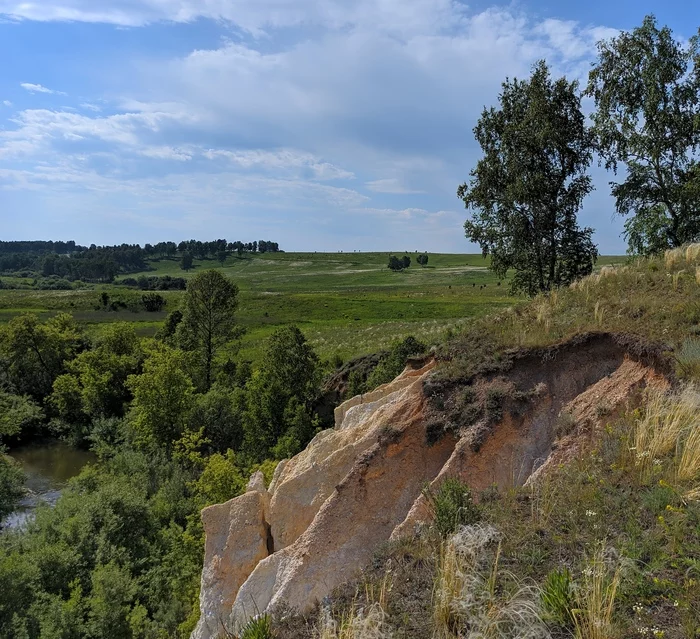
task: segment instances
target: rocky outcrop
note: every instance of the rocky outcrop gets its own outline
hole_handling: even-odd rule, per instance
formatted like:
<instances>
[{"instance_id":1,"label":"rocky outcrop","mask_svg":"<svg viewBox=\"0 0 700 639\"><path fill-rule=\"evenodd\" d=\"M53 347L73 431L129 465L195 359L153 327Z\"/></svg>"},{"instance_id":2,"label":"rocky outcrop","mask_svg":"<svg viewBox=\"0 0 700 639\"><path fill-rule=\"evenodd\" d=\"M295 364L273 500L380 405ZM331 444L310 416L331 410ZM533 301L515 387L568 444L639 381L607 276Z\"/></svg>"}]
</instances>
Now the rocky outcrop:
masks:
<instances>
[{"instance_id":1,"label":"rocky outcrop","mask_svg":"<svg viewBox=\"0 0 700 639\"><path fill-rule=\"evenodd\" d=\"M372 392L347 401L335 410L336 427L319 433L302 453L278 465L268 491L258 475L252 478L247 493L224 504L205 509L202 514L207 540L200 601L202 616L193 639L213 638L256 614L283 603L296 608L308 608L366 565L378 544L390 538L412 533L429 515L421 490L427 483L436 486L447 476L458 476L478 491L493 485L520 485L540 475L549 463L559 464L578 453L602 416L619 409L644 386L664 382L659 357L611 335L592 335L543 351L515 352L508 364L458 382L438 383L432 377L433 361L420 368L409 367L398 378ZM481 414L472 406L464 410L465 389L471 398L496 396L495 388L503 401L496 412ZM452 426L436 433L435 425L441 421Z\"/></svg>"}]
</instances>

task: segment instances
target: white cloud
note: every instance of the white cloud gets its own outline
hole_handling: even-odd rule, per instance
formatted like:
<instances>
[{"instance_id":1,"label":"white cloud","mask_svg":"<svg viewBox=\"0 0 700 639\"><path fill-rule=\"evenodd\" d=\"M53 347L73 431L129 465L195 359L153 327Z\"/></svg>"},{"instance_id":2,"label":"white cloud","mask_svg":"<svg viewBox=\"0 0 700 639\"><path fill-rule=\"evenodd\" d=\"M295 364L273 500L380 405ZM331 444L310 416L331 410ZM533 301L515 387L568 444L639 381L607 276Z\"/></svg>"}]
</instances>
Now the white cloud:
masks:
<instances>
[{"instance_id":1,"label":"white cloud","mask_svg":"<svg viewBox=\"0 0 700 639\"><path fill-rule=\"evenodd\" d=\"M235 150L209 149L203 154L210 159L223 158L233 164L245 169L256 168L262 168L268 170L280 170L295 169L308 170L313 177L318 180L328 180L351 179L355 177L353 173L327 162L321 161L312 154L292 149L264 150L255 149Z\"/></svg>"},{"instance_id":2,"label":"white cloud","mask_svg":"<svg viewBox=\"0 0 700 639\"><path fill-rule=\"evenodd\" d=\"M21 83L20 86L31 93L42 93L47 94L66 95L64 92L52 90L39 84L27 83Z\"/></svg>"},{"instance_id":3,"label":"white cloud","mask_svg":"<svg viewBox=\"0 0 700 639\"><path fill-rule=\"evenodd\" d=\"M396 194L413 194L424 193L424 191L412 189L404 186L400 180L396 178L389 178L370 181L365 184L369 190L377 193Z\"/></svg>"},{"instance_id":4,"label":"white cloud","mask_svg":"<svg viewBox=\"0 0 700 639\"><path fill-rule=\"evenodd\" d=\"M346 212L367 214L400 231L443 225L461 238L462 213L449 212L457 203L455 192L480 154L471 131L484 105L495 104L503 78L528 75L533 62L545 56L555 72L582 77L594 52L595 40L613 33L605 28L558 20L535 21L516 9L495 9L470 14L455 0L63 0L22 1L0 0L0 13L28 20L80 20L133 26L166 20L185 22L201 17L221 19L255 34L272 27L300 25L321 27L297 32L285 31L285 39L244 37L163 62L162 58L119 60L120 71L130 70L118 89L100 90L100 95L121 94L108 103L81 91L80 111L37 109L22 111L0 133L0 188L41 192L87 192L110 203L125 197L133 209L185 211L232 210L302 211L332 226ZM45 86L25 83L27 91L51 93ZM332 181L357 180L343 184L358 188L341 188Z\"/></svg>"},{"instance_id":5,"label":"white cloud","mask_svg":"<svg viewBox=\"0 0 700 639\"><path fill-rule=\"evenodd\" d=\"M13 105L13 103L9 100L3 100L3 105L7 107L12 107Z\"/></svg>"},{"instance_id":6,"label":"white cloud","mask_svg":"<svg viewBox=\"0 0 700 639\"><path fill-rule=\"evenodd\" d=\"M268 27L285 27L299 25L320 25L335 29L358 25L398 33L425 32L451 25L464 9L460 3L452 0L279 0L43 0L39 2L25 2L21 0L0 0L0 14L19 20L52 21L76 21L113 24L123 26L141 26L158 21L191 22L199 18L206 18L227 21L255 34Z\"/></svg>"}]
</instances>

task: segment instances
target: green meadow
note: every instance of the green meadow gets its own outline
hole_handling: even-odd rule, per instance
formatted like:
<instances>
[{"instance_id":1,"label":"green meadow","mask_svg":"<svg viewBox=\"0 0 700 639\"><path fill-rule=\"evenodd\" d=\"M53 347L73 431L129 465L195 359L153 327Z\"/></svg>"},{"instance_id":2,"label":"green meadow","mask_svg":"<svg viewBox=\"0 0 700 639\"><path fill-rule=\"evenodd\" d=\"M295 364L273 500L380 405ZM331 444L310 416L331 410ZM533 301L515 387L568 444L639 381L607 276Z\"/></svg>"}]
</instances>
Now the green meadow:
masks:
<instances>
[{"instance_id":1,"label":"green meadow","mask_svg":"<svg viewBox=\"0 0 700 639\"><path fill-rule=\"evenodd\" d=\"M204 269L215 268L235 280L240 289L238 320L246 331L241 343L241 354L244 359L255 360L263 339L281 325L293 323L300 327L322 358L338 354L344 359L384 348L394 340L411 334L429 343L437 340L448 330L495 309L513 304L518 299L509 294L509 280L501 280L488 270L488 261L478 254L429 254L429 264L423 267L416 263L416 253L408 253L413 263L404 272L392 272L386 267L390 253L353 253L271 253L260 255L229 256L223 264L213 260L195 260L193 270L183 272L177 259L152 260L149 271L128 275L168 275L187 278ZM161 312L134 310L107 311L101 308L100 295L105 291L110 297L134 306L144 292L116 284L92 286L81 290L47 291L30 289L0 290L0 323L22 312L33 312L46 316L62 311L70 312L93 333L107 322L131 321L141 336L153 336L169 311L176 309L182 296L181 291L158 291L167 301L166 310ZM600 259L598 266L623 261L623 257L609 257ZM5 282L22 283L20 279L2 278Z\"/></svg>"}]
</instances>

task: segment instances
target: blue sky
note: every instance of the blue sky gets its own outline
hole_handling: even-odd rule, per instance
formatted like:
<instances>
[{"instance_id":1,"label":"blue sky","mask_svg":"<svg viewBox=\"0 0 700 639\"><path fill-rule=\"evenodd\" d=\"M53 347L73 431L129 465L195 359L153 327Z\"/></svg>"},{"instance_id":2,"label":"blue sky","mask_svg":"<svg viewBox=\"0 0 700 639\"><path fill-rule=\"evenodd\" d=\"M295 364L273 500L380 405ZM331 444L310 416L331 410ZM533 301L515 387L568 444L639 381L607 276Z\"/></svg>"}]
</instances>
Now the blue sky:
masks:
<instances>
[{"instance_id":1,"label":"blue sky","mask_svg":"<svg viewBox=\"0 0 700 639\"><path fill-rule=\"evenodd\" d=\"M484 105L494 104L505 76L526 76L535 60L545 57L557 73L584 80L598 40L635 26L651 11L683 39L692 36L700 25L700 9L695 1L620 0L491 2L463 3L445 0L0 0L0 205L0 239L74 239L82 243L154 242L166 239L274 239L286 250L384 250L475 251L463 236L464 209L455 192L480 155L471 131ZM594 166L595 193L586 200L581 223L597 228L596 238L602 253L624 253L620 219L614 219L608 184L611 176Z\"/></svg>"}]
</instances>

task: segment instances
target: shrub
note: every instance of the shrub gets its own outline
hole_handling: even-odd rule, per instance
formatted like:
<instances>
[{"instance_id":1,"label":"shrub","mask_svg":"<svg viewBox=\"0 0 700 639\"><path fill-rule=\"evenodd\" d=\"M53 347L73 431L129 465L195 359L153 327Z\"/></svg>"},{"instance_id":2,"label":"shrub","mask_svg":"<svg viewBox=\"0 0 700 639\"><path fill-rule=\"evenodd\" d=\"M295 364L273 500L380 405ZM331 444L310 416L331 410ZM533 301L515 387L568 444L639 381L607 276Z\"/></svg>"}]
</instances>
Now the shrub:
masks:
<instances>
[{"instance_id":1,"label":"shrub","mask_svg":"<svg viewBox=\"0 0 700 639\"><path fill-rule=\"evenodd\" d=\"M429 505L434 521L433 525L443 539L457 531L460 527L473 524L480 520L480 509L473 501L470 487L455 478L446 478L434 493L428 486L424 489L423 493Z\"/></svg>"},{"instance_id":2,"label":"shrub","mask_svg":"<svg viewBox=\"0 0 700 639\"><path fill-rule=\"evenodd\" d=\"M154 293L147 293L142 296L142 302L144 307L147 312L156 312L160 311L164 308L166 304L166 300L160 294Z\"/></svg>"}]
</instances>

